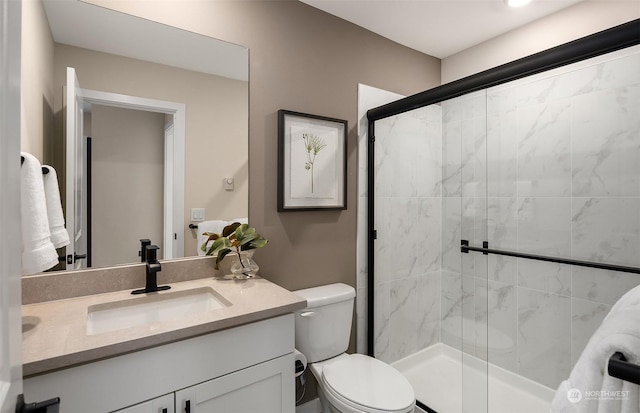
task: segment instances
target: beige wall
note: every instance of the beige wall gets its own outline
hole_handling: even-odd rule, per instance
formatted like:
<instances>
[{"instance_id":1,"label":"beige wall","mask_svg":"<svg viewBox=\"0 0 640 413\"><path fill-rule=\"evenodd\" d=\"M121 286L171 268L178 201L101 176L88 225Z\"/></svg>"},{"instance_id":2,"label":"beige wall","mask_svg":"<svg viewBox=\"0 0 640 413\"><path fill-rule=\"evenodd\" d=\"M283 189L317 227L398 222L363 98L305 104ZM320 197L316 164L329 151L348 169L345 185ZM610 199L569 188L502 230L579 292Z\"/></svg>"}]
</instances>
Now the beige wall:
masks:
<instances>
[{"instance_id":1,"label":"beige wall","mask_svg":"<svg viewBox=\"0 0 640 413\"><path fill-rule=\"evenodd\" d=\"M23 26L22 31L21 100L22 117L21 122L21 150L32 154L42 162L49 162L51 147L45 147L43 137L50 137L53 132L53 103L54 87L51 69L53 65L54 45L43 7L40 0L23 0L22 21Z\"/></svg>"},{"instance_id":2,"label":"beige wall","mask_svg":"<svg viewBox=\"0 0 640 413\"><path fill-rule=\"evenodd\" d=\"M165 115L160 113L93 105L91 134L92 140L92 223L92 265L98 267L139 261L137 254L140 247L140 239L147 238L160 247L157 257L162 258L163 248L163 211L164 133Z\"/></svg>"},{"instance_id":3,"label":"beige wall","mask_svg":"<svg viewBox=\"0 0 640 413\"><path fill-rule=\"evenodd\" d=\"M190 207L205 207L207 219L230 219L248 215L248 169L247 164L248 142L248 86L247 82L170 67L56 43L55 50L55 78L56 90L60 92L55 95L56 129L56 138L62 135L62 92L66 77L66 66L74 66L82 88L182 103L186 104L185 171L185 214L184 223L185 255L197 255L195 232L187 228L190 221ZM223 189L222 181L225 176L235 177L235 190L229 193ZM63 157L60 151L58 159ZM58 149L65 146L58 144ZM56 164L63 164L58 160Z\"/></svg>"},{"instance_id":4,"label":"beige wall","mask_svg":"<svg viewBox=\"0 0 640 413\"><path fill-rule=\"evenodd\" d=\"M296 289L334 282L343 282L355 286L356 270L357 84L362 83L404 94L412 94L439 85L440 60L401 46L349 23L294 0L276 1L156 1L153 8L145 1L92 0L92 2L246 46L250 49L249 182L249 221L269 240L270 244L255 255L263 276L289 289ZM349 120L347 182L347 211L277 213L277 112L279 108Z\"/></svg>"},{"instance_id":5,"label":"beige wall","mask_svg":"<svg viewBox=\"0 0 640 413\"><path fill-rule=\"evenodd\" d=\"M444 84L517 59L551 48L632 20L640 18L640 2L636 0L587 0L557 13L458 53L442 60L442 70L441 77Z\"/></svg>"}]
</instances>

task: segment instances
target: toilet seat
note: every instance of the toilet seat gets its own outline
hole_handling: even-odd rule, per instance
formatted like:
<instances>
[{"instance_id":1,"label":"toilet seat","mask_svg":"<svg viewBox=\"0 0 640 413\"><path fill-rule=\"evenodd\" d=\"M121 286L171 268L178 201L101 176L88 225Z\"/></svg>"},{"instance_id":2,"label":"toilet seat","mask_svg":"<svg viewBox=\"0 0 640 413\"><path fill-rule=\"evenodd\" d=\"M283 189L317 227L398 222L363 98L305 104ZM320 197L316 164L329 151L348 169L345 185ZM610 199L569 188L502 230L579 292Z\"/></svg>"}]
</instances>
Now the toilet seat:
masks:
<instances>
[{"instance_id":1,"label":"toilet seat","mask_svg":"<svg viewBox=\"0 0 640 413\"><path fill-rule=\"evenodd\" d=\"M369 413L394 412L403 412L412 411L415 403L415 397L413 389L409 382L395 369L382 361L360 354L353 354L326 365L322 370L322 380L326 391L343 403L357 410Z\"/></svg>"}]
</instances>

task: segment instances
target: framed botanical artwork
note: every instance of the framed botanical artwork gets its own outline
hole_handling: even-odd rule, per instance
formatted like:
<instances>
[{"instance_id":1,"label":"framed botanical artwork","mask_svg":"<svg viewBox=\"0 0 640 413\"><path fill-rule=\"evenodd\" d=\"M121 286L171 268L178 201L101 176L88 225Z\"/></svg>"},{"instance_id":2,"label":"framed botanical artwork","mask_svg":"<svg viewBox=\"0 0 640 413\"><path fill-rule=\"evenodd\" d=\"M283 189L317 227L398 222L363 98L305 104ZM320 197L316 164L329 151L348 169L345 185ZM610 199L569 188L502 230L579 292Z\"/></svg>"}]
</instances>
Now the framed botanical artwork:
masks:
<instances>
[{"instance_id":1,"label":"framed botanical artwork","mask_svg":"<svg viewBox=\"0 0 640 413\"><path fill-rule=\"evenodd\" d=\"M338 119L284 110L278 111L278 211L315 210L337 210L346 209L346 162L347 121Z\"/></svg>"}]
</instances>

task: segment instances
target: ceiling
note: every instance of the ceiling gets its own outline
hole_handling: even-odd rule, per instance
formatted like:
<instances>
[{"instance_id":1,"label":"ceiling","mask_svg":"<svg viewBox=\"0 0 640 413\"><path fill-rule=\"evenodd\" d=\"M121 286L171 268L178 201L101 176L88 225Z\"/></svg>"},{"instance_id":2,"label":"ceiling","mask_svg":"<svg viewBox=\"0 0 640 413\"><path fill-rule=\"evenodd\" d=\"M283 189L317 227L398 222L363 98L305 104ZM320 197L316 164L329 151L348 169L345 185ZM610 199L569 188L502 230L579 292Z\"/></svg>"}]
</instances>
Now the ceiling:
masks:
<instances>
[{"instance_id":1,"label":"ceiling","mask_svg":"<svg viewBox=\"0 0 640 413\"><path fill-rule=\"evenodd\" d=\"M515 8L508 7L503 0L299 0L307 4L355 24L401 44L435 57L442 59L473 46L582 1L584 0L534 0L526 6Z\"/></svg>"},{"instance_id":2,"label":"ceiling","mask_svg":"<svg viewBox=\"0 0 640 413\"><path fill-rule=\"evenodd\" d=\"M248 81L248 52L247 48L202 35L80 1L42 0L52 34L55 42L147 61L194 71L222 76L244 81Z\"/></svg>"}]
</instances>

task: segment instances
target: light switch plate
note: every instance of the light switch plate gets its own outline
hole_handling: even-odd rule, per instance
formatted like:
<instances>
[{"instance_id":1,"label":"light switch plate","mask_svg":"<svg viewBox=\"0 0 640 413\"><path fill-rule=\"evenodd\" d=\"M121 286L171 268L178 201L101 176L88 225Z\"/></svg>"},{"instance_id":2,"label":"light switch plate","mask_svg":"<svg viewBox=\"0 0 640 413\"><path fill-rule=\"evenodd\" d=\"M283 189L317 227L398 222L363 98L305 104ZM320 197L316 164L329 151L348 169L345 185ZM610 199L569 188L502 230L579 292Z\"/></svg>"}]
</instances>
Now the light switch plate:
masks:
<instances>
[{"instance_id":1,"label":"light switch plate","mask_svg":"<svg viewBox=\"0 0 640 413\"><path fill-rule=\"evenodd\" d=\"M194 222L201 222L205 220L205 208L191 208L191 221Z\"/></svg>"}]
</instances>

